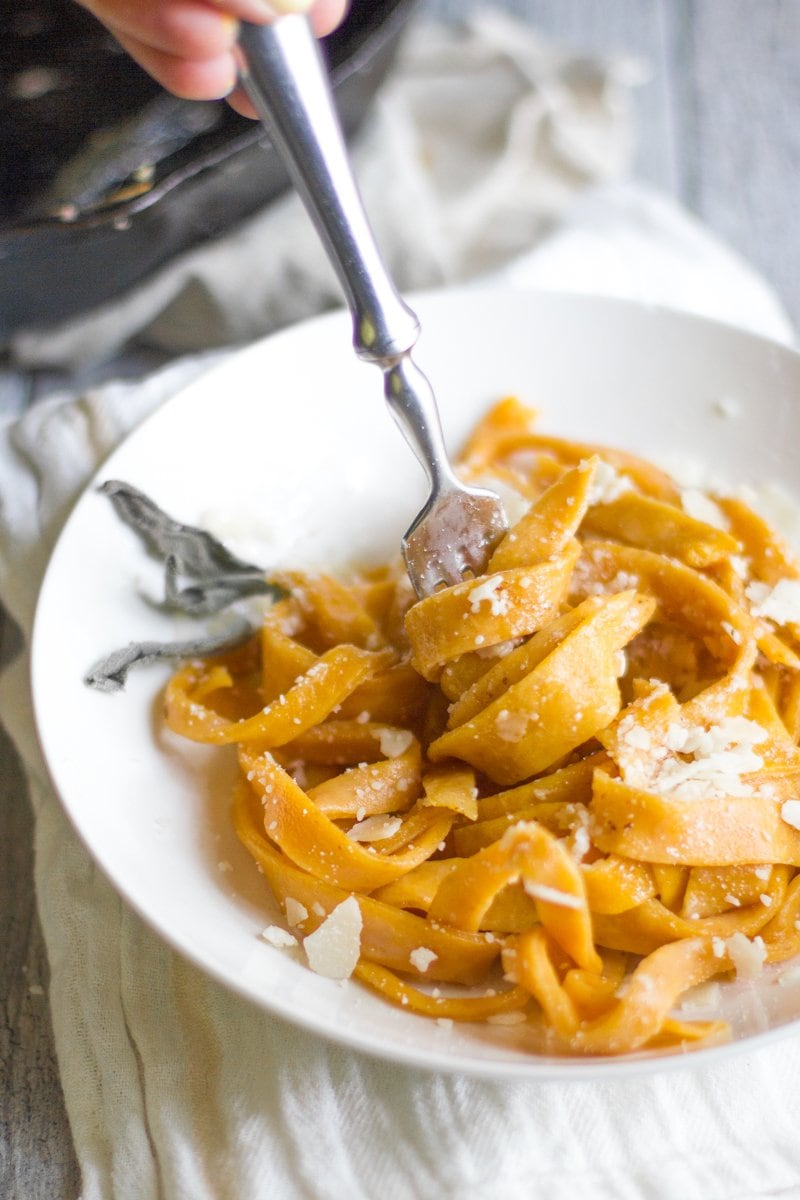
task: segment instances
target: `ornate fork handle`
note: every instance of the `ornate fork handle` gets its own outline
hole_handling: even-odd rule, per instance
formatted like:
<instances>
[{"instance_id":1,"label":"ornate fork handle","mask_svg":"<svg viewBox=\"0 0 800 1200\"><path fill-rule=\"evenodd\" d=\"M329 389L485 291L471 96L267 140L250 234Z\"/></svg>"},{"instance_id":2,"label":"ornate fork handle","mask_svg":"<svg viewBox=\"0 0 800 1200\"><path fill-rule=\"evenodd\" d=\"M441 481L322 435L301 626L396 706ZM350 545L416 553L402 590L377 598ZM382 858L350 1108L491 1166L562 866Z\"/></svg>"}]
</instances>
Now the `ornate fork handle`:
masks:
<instances>
[{"instance_id":1,"label":"ornate fork handle","mask_svg":"<svg viewBox=\"0 0 800 1200\"><path fill-rule=\"evenodd\" d=\"M241 80L263 124L287 166L339 278L353 318L353 342L357 356L380 367L384 374L384 395L391 412L424 469L434 491L457 485L446 452L436 401L429 382L409 356L421 330L417 316L399 296L381 258L354 179L320 50L306 17L292 14L263 27L243 23L239 41L246 61Z\"/></svg>"}]
</instances>

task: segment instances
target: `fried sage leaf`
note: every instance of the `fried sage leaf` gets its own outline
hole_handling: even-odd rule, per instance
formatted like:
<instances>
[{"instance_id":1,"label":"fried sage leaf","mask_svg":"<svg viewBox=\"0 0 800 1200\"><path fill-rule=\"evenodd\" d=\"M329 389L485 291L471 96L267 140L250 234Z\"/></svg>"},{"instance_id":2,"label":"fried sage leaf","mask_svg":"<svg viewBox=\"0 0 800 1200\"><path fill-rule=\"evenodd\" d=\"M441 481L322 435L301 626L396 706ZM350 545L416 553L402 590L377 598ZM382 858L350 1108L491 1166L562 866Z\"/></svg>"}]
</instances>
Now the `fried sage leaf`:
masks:
<instances>
[{"instance_id":1,"label":"fried sage leaf","mask_svg":"<svg viewBox=\"0 0 800 1200\"><path fill-rule=\"evenodd\" d=\"M115 692L123 689L130 669L134 666L159 661L175 659L179 660L207 656L233 649L253 634L254 628L243 618L239 618L234 625L224 633L216 636L209 635L183 641L169 642L131 642L127 646L112 652L93 666L84 678L84 682L97 690L105 692Z\"/></svg>"},{"instance_id":2,"label":"fried sage leaf","mask_svg":"<svg viewBox=\"0 0 800 1200\"><path fill-rule=\"evenodd\" d=\"M116 480L108 480L98 489L108 497L121 520L136 532L150 553L165 564L165 597L162 607L196 616L208 615L222 610L238 599L259 594L280 598L284 592L266 580L263 568L240 560L206 530L178 522L166 514L146 495L129 484ZM179 582L181 575L193 581L183 588Z\"/></svg>"},{"instance_id":3,"label":"fried sage leaf","mask_svg":"<svg viewBox=\"0 0 800 1200\"><path fill-rule=\"evenodd\" d=\"M116 513L125 524L135 531L150 554L162 562L165 569L165 596L158 608L195 617L214 614L247 597L258 595L279 599L286 593L268 581L262 568L239 559L207 531L174 520L141 491L122 481L108 480L98 489L110 499ZM225 633L200 635L189 640L168 642L149 641L133 642L109 654L94 665L83 679L87 685L104 692L121 691L131 667L156 661L207 656L234 648L254 633L254 627L244 618L238 618Z\"/></svg>"}]
</instances>

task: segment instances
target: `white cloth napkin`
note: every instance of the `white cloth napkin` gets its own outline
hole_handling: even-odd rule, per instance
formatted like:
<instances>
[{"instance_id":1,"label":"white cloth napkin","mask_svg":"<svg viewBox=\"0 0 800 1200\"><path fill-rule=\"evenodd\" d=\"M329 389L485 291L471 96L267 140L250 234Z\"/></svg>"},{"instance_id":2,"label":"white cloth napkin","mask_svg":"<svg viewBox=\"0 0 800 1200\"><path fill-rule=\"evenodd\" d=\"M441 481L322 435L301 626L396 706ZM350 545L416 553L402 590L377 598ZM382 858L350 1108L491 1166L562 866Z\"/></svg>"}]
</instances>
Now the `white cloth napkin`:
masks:
<instances>
[{"instance_id":1,"label":"white cloth napkin","mask_svg":"<svg viewBox=\"0 0 800 1200\"><path fill-rule=\"evenodd\" d=\"M46 780L31 721L25 652L0 680L3 715L25 762L36 819L36 887L50 963L53 1022L63 1087L87 1200L533 1200L724 1200L799 1195L800 1036L717 1064L600 1083L494 1083L397 1067L329 1044L250 1007L176 956L122 904L72 832ZM764 282L665 198L631 185L584 192L570 208L580 184L619 175L629 134L620 74L547 49L513 23L488 20L458 44L443 29L421 35L388 96L408 156L430 132L429 163L417 169L402 205L382 215L384 238L398 263L422 238L415 283L426 277L425 258L438 248L441 279L466 278L501 267L517 287L563 285L682 305L789 341L793 331ZM28 638L41 574L65 515L96 466L131 427L208 365L207 355L183 359L144 382L108 385L83 396L53 398L0 429L0 595ZM109 350L137 332L170 344L199 344L188 314L206 311L211 329L229 303L227 335L237 339L266 321L293 316L279 301L269 313L236 303L235 270L249 277L249 240L292 224L312 307L332 298L286 202L227 240L178 265L115 309L122 331L101 313L61 331L49 350L53 361L85 361L93 341ZM454 106L433 132L427 124L445 94L475 92L476 71L496 103L492 132L472 126L473 109ZM573 157L581 147L585 171L553 169L554 146ZM480 175L461 185L459 172L471 169L472 136L484 157ZM32 337L18 346L41 361L47 340ZM273 304L269 281L259 281L262 303ZM491 238L480 231L497 219ZM558 216L560 228L542 237Z\"/></svg>"}]
</instances>

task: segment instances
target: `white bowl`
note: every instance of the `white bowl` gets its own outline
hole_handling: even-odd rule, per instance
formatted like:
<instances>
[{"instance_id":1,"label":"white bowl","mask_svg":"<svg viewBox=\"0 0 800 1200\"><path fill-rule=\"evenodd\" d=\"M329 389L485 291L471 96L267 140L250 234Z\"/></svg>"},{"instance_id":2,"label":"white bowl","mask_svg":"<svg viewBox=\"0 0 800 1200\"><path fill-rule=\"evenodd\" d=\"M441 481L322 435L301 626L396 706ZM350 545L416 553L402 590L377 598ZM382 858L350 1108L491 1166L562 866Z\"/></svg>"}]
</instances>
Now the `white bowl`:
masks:
<instances>
[{"instance_id":1,"label":"white bowl","mask_svg":"<svg viewBox=\"0 0 800 1200\"><path fill-rule=\"evenodd\" d=\"M629 1059L544 1059L526 1051L518 1027L474 1026L447 1029L396 1009L351 982L343 986L315 975L294 956L263 943L257 935L274 917L261 877L231 831L228 814L232 760L222 752L179 742L159 729L156 698L170 669L158 666L133 672L125 692L111 696L90 690L81 679L99 656L134 639L191 636L186 625L143 604L138 589L156 586L153 571L132 533L120 525L108 501L90 485L66 524L43 583L34 630L32 676L38 730L52 778L76 830L122 896L175 948L242 996L292 1022L365 1051L423 1067L502 1077L586 1077L660 1068L688 1057L642 1054ZM608 443L659 459L688 459L727 481L796 487L800 421L800 354L716 323L612 300L474 289L427 295L416 300L424 328L417 356L437 390L448 442L454 451L482 413L503 394L513 393L541 410L543 430ZM340 568L355 560L390 555L424 495L424 476L382 404L380 375L353 357L346 315L333 314L288 330L238 353L166 404L113 454L96 479L121 478L144 490L176 518L213 527L232 546L267 567L293 565ZM768 972L757 984L725 987L722 1011L734 1028L731 1043L687 1056L706 1060L783 1032L800 1017L800 983L777 987Z\"/></svg>"}]
</instances>

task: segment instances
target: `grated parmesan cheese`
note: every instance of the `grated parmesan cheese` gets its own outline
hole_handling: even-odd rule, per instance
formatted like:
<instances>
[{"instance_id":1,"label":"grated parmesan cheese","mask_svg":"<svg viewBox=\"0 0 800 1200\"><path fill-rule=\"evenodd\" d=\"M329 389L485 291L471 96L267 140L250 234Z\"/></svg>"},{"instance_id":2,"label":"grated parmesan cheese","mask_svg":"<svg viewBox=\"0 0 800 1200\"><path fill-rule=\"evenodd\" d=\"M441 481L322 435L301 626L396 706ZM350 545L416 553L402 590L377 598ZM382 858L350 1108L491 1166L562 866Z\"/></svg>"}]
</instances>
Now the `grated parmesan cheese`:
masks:
<instances>
[{"instance_id":1,"label":"grated parmesan cheese","mask_svg":"<svg viewBox=\"0 0 800 1200\"><path fill-rule=\"evenodd\" d=\"M260 935L263 940L274 947L279 948L286 948L298 945L297 939L294 935L281 927L276 925L270 925L263 930Z\"/></svg>"},{"instance_id":2,"label":"grated parmesan cheese","mask_svg":"<svg viewBox=\"0 0 800 1200\"><path fill-rule=\"evenodd\" d=\"M737 978L745 980L752 980L760 976L766 957L766 949L763 939L757 936L751 941L742 932L738 931L726 939L725 943L727 952L735 968Z\"/></svg>"},{"instance_id":3,"label":"grated parmesan cheese","mask_svg":"<svg viewBox=\"0 0 800 1200\"><path fill-rule=\"evenodd\" d=\"M572 854L577 862L582 863L591 848L591 838L589 826L590 818L588 811L582 806L576 806L575 823L571 830L568 842Z\"/></svg>"},{"instance_id":4,"label":"grated parmesan cheese","mask_svg":"<svg viewBox=\"0 0 800 1200\"><path fill-rule=\"evenodd\" d=\"M488 601L493 616L502 615L508 611L509 604L508 597L500 592L504 581L502 575L498 574L488 577L470 590L469 595L470 609L473 614L478 614L482 601Z\"/></svg>"},{"instance_id":5,"label":"grated parmesan cheese","mask_svg":"<svg viewBox=\"0 0 800 1200\"><path fill-rule=\"evenodd\" d=\"M558 889L532 881L525 880L523 884L525 892L532 898L543 902L571 909L579 909L583 906L581 898Z\"/></svg>"},{"instance_id":6,"label":"grated parmesan cheese","mask_svg":"<svg viewBox=\"0 0 800 1200\"><path fill-rule=\"evenodd\" d=\"M335 908L315 931L304 939L303 945L310 968L318 974L332 979L341 980L349 978L357 964L360 953L360 941L363 922L359 905L354 896L350 896Z\"/></svg>"},{"instance_id":7,"label":"grated parmesan cheese","mask_svg":"<svg viewBox=\"0 0 800 1200\"><path fill-rule=\"evenodd\" d=\"M741 777L762 769L763 759L752 748L768 738L767 730L745 717L726 717L719 724L706 728L675 722L667 729L662 748L667 753L652 753L647 759L639 755L623 764L622 779L630 787L680 799L700 799L724 796L740 796L748 794L748 788ZM619 726L623 742L635 749L643 749L642 740L634 722L627 730L624 722Z\"/></svg>"},{"instance_id":8,"label":"grated parmesan cheese","mask_svg":"<svg viewBox=\"0 0 800 1200\"><path fill-rule=\"evenodd\" d=\"M588 493L588 506L604 503L610 503L617 499L626 492L632 490L632 484L629 478L618 473L616 469L610 464L599 458L596 465L594 478Z\"/></svg>"},{"instance_id":9,"label":"grated parmesan cheese","mask_svg":"<svg viewBox=\"0 0 800 1200\"><path fill-rule=\"evenodd\" d=\"M428 968L438 957L436 953L429 949L424 947L418 947L409 954L409 960L412 966L422 973L426 972Z\"/></svg>"},{"instance_id":10,"label":"grated parmesan cheese","mask_svg":"<svg viewBox=\"0 0 800 1200\"><path fill-rule=\"evenodd\" d=\"M751 605L751 614L755 617L761 617L772 621L779 625L800 624L800 580L782 579L772 588L762 582L751 582L745 589L745 594Z\"/></svg>"},{"instance_id":11,"label":"grated parmesan cheese","mask_svg":"<svg viewBox=\"0 0 800 1200\"><path fill-rule=\"evenodd\" d=\"M297 926L307 919L308 915L308 910L302 903L291 897L287 897L285 901L285 912L287 920L290 926Z\"/></svg>"},{"instance_id":12,"label":"grated parmesan cheese","mask_svg":"<svg viewBox=\"0 0 800 1200\"><path fill-rule=\"evenodd\" d=\"M399 817L380 814L375 816L368 817L355 823L347 832L347 836L354 841L363 842L371 842L380 841L392 836L399 830L403 820Z\"/></svg>"},{"instance_id":13,"label":"grated parmesan cheese","mask_svg":"<svg viewBox=\"0 0 800 1200\"><path fill-rule=\"evenodd\" d=\"M512 1026L521 1024L526 1022L527 1018L525 1013L520 1010L516 1010L508 1012L500 1012L489 1015L486 1019L489 1024L501 1026Z\"/></svg>"},{"instance_id":14,"label":"grated parmesan cheese","mask_svg":"<svg viewBox=\"0 0 800 1200\"><path fill-rule=\"evenodd\" d=\"M411 745L414 740L414 735L408 730L386 728L381 730L379 740L381 753L387 758L393 759L403 754Z\"/></svg>"},{"instance_id":15,"label":"grated parmesan cheese","mask_svg":"<svg viewBox=\"0 0 800 1200\"><path fill-rule=\"evenodd\" d=\"M626 744L632 748L649 751L652 743L650 734L647 729L639 725L634 724L626 731L625 738Z\"/></svg>"},{"instance_id":16,"label":"grated parmesan cheese","mask_svg":"<svg viewBox=\"0 0 800 1200\"><path fill-rule=\"evenodd\" d=\"M510 639L490 646L481 646L476 652L479 657L483 659L503 658L519 645L522 639Z\"/></svg>"},{"instance_id":17,"label":"grated parmesan cheese","mask_svg":"<svg viewBox=\"0 0 800 1200\"><path fill-rule=\"evenodd\" d=\"M791 799L784 802L781 808L781 817L784 822L794 828L800 831L800 800L796 799Z\"/></svg>"},{"instance_id":18,"label":"grated parmesan cheese","mask_svg":"<svg viewBox=\"0 0 800 1200\"><path fill-rule=\"evenodd\" d=\"M506 708L498 713L494 723L496 732L500 739L511 743L515 743L521 740L525 733L528 725L528 717L523 713L511 713Z\"/></svg>"}]
</instances>

